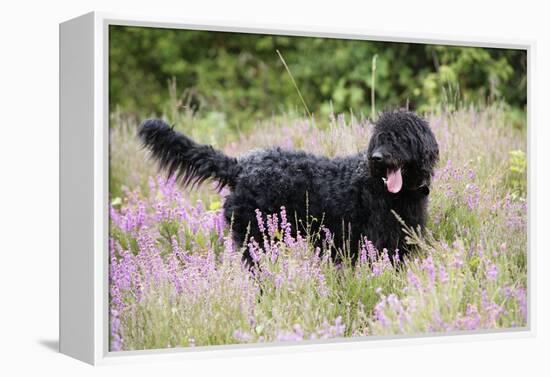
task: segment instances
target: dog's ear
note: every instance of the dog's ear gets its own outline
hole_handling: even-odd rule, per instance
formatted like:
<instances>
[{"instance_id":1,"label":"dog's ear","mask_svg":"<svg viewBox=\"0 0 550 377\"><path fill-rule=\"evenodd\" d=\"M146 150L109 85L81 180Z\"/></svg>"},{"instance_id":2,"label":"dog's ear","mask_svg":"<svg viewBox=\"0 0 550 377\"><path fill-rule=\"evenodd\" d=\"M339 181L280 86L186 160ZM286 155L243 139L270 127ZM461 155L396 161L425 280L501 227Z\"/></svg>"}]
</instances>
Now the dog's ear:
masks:
<instances>
[{"instance_id":1,"label":"dog's ear","mask_svg":"<svg viewBox=\"0 0 550 377\"><path fill-rule=\"evenodd\" d=\"M436 139L434 134L431 129L429 123L424 119L420 120L423 124L424 131L418 135L420 139L419 148L420 150L417 151L422 162L422 167L430 178L433 176L435 167L439 159L439 147Z\"/></svg>"},{"instance_id":2,"label":"dog's ear","mask_svg":"<svg viewBox=\"0 0 550 377\"><path fill-rule=\"evenodd\" d=\"M439 147L436 139L427 121L421 117L415 116L411 117L418 128L422 132L414 132L411 136L414 147L413 146L414 161L416 161L416 166L420 174L419 178L429 187L435 171L435 167L439 159Z\"/></svg>"}]
</instances>

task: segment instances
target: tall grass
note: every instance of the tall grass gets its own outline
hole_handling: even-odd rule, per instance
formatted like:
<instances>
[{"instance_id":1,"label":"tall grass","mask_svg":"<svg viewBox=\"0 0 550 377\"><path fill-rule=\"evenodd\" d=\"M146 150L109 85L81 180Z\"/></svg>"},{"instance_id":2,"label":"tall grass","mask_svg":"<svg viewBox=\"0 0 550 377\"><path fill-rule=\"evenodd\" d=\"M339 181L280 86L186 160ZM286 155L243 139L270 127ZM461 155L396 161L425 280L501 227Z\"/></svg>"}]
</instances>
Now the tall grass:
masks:
<instances>
[{"instance_id":1,"label":"tall grass","mask_svg":"<svg viewBox=\"0 0 550 377\"><path fill-rule=\"evenodd\" d=\"M264 231L263 240L251 240L248 245L233 245L230 239L230 224L225 224L220 210L225 192L218 194L208 185L191 192L178 188L172 180L166 180L146 158L135 137L136 123L122 117L113 117L111 131L111 207L110 270L111 350L125 350L256 342L288 341L340 337L504 328L525 326L527 322L527 228L525 129L510 126L511 119L503 107L493 106L479 109L471 108L426 114L440 144L441 159L430 195L430 216L427 232L423 238L405 226L409 242L417 246L407 261L390 261L387 252L374 250L368 239L364 240L358 264L354 266L346 260L336 265L311 241L311 237L322 237L324 247L330 247L331 235L326 229L314 236L303 232L296 237L291 237L292 217L283 208L276 214L260 214L255 225ZM366 147L372 126L367 120L335 116L325 122L288 116L260 124L252 133L224 138L223 131L181 123L175 125L201 142L212 142L227 153L236 156L255 148L277 145L333 156L354 153ZM250 269L241 265L242 247L247 248L256 259L257 266Z\"/></svg>"}]
</instances>

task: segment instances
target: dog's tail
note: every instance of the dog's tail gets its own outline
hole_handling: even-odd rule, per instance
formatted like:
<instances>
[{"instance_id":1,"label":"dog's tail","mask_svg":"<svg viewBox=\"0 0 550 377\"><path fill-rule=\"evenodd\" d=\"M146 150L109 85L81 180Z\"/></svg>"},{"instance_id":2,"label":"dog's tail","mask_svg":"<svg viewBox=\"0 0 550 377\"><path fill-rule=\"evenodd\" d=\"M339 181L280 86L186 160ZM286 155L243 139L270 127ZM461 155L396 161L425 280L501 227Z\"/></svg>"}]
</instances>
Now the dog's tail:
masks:
<instances>
[{"instance_id":1,"label":"dog's tail","mask_svg":"<svg viewBox=\"0 0 550 377\"><path fill-rule=\"evenodd\" d=\"M143 144L151 153L152 157L158 161L161 169L167 171L169 177L175 175L177 180L185 186L199 184L210 178L218 182L218 190L225 186L234 187L239 169L237 159L227 156L221 152L216 150L209 145L202 145L198 144L188 137L181 133L176 131L161 119L150 119L145 121L140 125L138 134Z\"/></svg>"}]
</instances>

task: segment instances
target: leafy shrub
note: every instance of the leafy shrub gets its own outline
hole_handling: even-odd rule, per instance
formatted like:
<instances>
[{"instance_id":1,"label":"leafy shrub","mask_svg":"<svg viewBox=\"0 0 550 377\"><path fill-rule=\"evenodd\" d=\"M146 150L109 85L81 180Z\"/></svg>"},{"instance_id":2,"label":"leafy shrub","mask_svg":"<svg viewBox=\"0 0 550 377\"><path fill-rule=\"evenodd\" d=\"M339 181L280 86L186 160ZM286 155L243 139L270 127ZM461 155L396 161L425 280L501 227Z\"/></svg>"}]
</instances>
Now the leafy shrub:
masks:
<instances>
[{"instance_id":1,"label":"leafy shrub","mask_svg":"<svg viewBox=\"0 0 550 377\"><path fill-rule=\"evenodd\" d=\"M498 102L503 101L520 112L525 110L527 60L525 51L516 50L320 38L282 36L118 26L110 26L109 72L111 109L119 107L124 111L144 116L165 114L173 122L178 123L171 108L175 103L199 117L234 130L248 130L258 121L277 114L293 111L303 114L302 104L276 51L281 51L311 111L322 118L354 109L365 114L371 114L371 101L373 57L376 56L375 94L377 110L392 107L410 105L424 112L439 106L442 101L448 106ZM177 83L177 97L172 87L172 101L166 89L170 82Z\"/></svg>"}]
</instances>

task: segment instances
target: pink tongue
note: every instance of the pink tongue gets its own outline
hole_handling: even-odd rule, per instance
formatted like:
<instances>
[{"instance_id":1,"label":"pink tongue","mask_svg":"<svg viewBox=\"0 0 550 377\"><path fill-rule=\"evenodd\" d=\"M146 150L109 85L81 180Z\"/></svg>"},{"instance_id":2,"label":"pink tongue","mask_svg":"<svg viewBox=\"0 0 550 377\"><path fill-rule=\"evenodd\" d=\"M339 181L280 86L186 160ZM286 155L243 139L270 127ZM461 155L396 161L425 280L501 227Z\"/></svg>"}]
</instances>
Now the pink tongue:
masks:
<instances>
[{"instance_id":1,"label":"pink tongue","mask_svg":"<svg viewBox=\"0 0 550 377\"><path fill-rule=\"evenodd\" d=\"M389 192L393 193L397 193L401 190L402 186L402 178L401 171L398 167L398 169L392 171L388 169L387 172L387 188Z\"/></svg>"}]
</instances>

